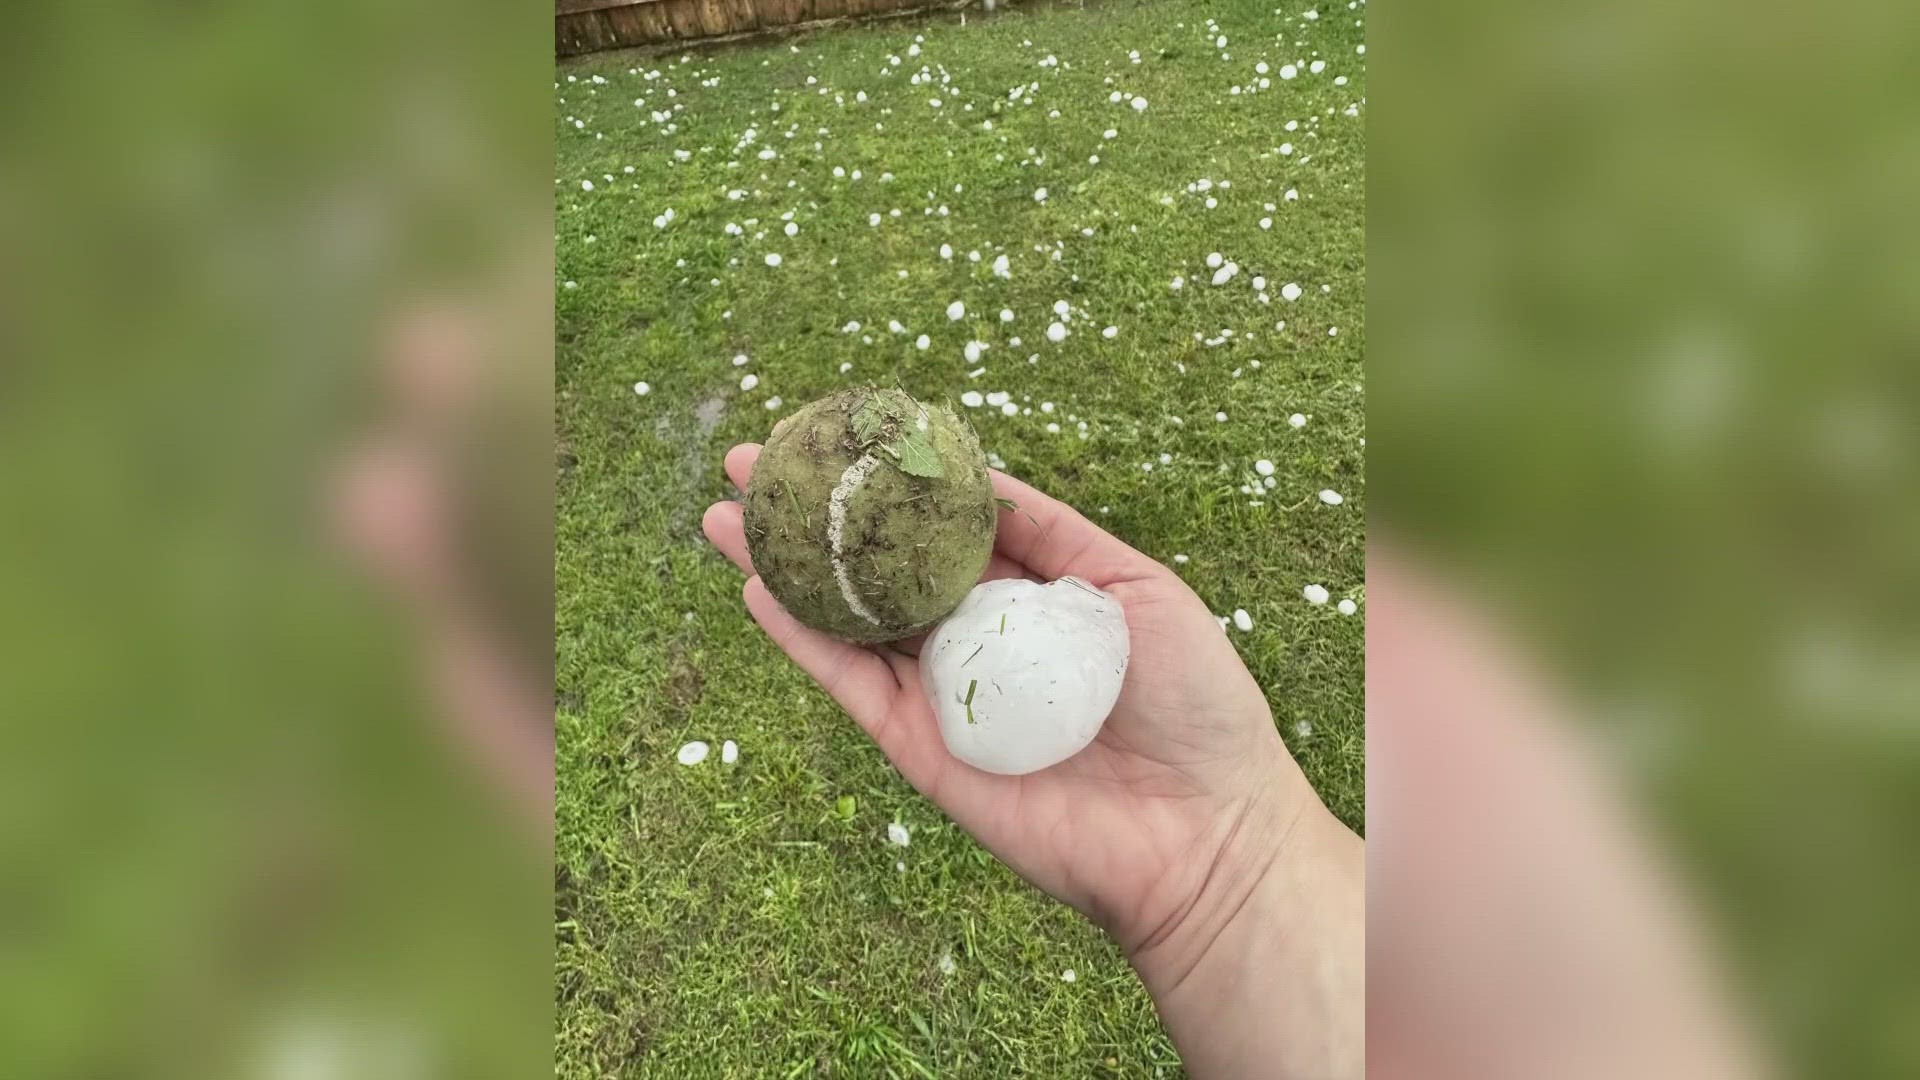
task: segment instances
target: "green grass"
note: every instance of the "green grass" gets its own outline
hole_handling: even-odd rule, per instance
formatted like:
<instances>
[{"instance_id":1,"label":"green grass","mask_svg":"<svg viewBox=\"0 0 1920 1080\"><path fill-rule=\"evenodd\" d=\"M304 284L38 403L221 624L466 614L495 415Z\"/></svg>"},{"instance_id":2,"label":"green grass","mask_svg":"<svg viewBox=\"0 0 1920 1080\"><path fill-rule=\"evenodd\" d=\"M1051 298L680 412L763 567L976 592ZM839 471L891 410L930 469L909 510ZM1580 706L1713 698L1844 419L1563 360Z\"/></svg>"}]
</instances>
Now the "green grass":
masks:
<instances>
[{"instance_id":1,"label":"green grass","mask_svg":"<svg viewBox=\"0 0 1920 1080\"><path fill-rule=\"evenodd\" d=\"M740 576L698 533L703 507L730 494L720 456L802 403L852 383L896 383L925 400L1007 390L1023 415L963 409L1005 468L1080 508L1123 539L1176 567L1219 615L1246 608L1253 631L1230 631L1305 772L1341 818L1359 828L1364 804L1363 621L1301 599L1308 582L1363 601L1363 119L1343 114L1365 94L1361 27L1343 5L1311 23L1257 3L1055 6L862 27L672 56L605 55L562 66L556 91L558 535L557 1065L561 1076L1176 1076L1178 1059L1124 960L1089 923L1026 886L902 782L853 724L761 635L739 603ZM1057 347L1043 333L1060 298L1088 314ZM1277 487L1257 504L1240 492L1258 458L1274 462ZM1239 279L1215 289L1204 258L1218 250L1244 267ZM717 748L702 767L678 767L673 752L695 737ZM1232 183L1212 212L1186 187L1203 177ZM1262 59L1271 65L1271 91L1232 97ZM1282 82L1280 64L1318 56L1329 69ZM1107 101L1114 88L1149 99L1145 114ZM1037 80L1037 105L1009 104L1008 89ZM906 850L883 842L893 819L913 830ZM1231 41L1224 61L1203 24L1211 16ZM994 344L977 365L961 356L972 337ZM647 114L681 104L670 135ZM742 745L737 766L718 762L725 738ZM1271 305L1256 301L1253 275L1268 276ZM1324 487L1347 496L1338 508L1313 498ZM1287 304L1277 290L1297 280L1306 294ZM908 85L924 63L937 85ZM988 269L1005 252L1011 281ZM801 233L779 232L790 209Z\"/></svg>"}]
</instances>

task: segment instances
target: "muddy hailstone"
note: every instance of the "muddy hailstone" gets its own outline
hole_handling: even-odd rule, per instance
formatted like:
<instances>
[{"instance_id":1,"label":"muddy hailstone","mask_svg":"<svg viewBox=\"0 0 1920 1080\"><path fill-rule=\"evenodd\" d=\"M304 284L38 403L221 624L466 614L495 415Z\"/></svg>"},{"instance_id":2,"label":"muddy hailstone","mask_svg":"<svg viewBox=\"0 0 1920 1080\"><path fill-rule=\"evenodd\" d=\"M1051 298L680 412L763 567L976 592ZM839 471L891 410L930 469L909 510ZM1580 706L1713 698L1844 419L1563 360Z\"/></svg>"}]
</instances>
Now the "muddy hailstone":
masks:
<instances>
[{"instance_id":1,"label":"muddy hailstone","mask_svg":"<svg viewBox=\"0 0 1920 1080\"><path fill-rule=\"evenodd\" d=\"M745 529L752 563L773 596L802 624L858 644L891 641L925 631L960 605L991 556L997 517L985 456L972 429L947 408L924 405L898 390L859 387L810 403L777 424L755 466L745 499Z\"/></svg>"},{"instance_id":2,"label":"muddy hailstone","mask_svg":"<svg viewBox=\"0 0 1920 1080\"><path fill-rule=\"evenodd\" d=\"M1077 754L1095 738L1119 696L1129 655L1129 631L1118 600L1077 578L1066 578L1044 585L1023 579L994 580L975 586L955 613L938 627L923 646L920 659L922 679L948 751L965 763L992 773L1021 776L1055 764Z\"/></svg>"}]
</instances>

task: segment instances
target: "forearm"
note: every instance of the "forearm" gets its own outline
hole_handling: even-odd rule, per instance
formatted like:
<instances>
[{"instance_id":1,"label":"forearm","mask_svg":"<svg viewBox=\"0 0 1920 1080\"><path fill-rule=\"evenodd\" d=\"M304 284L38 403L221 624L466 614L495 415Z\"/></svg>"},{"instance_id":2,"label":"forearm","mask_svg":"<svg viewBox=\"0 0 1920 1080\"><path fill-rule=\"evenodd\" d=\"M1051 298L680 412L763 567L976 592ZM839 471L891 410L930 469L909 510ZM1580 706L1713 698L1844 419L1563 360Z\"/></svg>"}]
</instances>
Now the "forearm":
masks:
<instances>
[{"instance_id":1,"label":"forearm","mask_svg":"<svg viewBox=\"0 0 1920 1080\"><path fill-rule=\"evenodd\" d=\"M1175 928L1161 940L1146 944L1131 956L1190 1072L1198 1080L1249 1077L1320 1080L1362 1076L1364 1071L1365 957L1364 845L1315 801L1283 820L1260 820L1258 812L1222 849L1197 900Z\"/></svg>"}]
</instances>

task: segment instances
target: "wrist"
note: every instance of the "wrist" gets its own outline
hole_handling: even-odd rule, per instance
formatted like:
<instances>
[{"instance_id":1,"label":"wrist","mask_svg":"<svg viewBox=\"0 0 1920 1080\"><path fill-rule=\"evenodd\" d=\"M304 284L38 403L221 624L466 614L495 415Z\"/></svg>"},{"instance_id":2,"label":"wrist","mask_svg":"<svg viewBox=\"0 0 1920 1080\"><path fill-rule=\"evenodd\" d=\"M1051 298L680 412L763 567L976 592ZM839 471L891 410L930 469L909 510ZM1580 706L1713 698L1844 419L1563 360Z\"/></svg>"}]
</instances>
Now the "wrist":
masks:
<instances>
[{"instance_id":1,"label":"wrist","mask_svg":"<svg viewBox=\"0 0 1920 1080\"><path fill-rule=\"evenodd\" d=\"M1180 915L1126 949L1154 1001L1192 1076L1359 1076L1364 1067L1364 846L1313 797L1302 800L1256 799L1245 805L1205 871L1201 885Z\"/></svg>"}]
</instances>

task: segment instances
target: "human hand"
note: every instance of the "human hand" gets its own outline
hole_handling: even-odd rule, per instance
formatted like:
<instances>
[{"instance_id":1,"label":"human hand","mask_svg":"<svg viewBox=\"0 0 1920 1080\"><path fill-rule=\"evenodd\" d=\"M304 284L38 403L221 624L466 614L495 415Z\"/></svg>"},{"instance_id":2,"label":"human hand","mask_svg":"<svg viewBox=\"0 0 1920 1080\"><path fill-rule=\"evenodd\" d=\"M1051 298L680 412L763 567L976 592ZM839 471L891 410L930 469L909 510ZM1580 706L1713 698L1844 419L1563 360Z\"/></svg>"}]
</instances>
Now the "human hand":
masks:
<instances>
[{"instance_id":1,"label":"human hand","mask_svg":"<svg viewBox=\"0 0 1920 1080\"><path fill-rule=\"evenodd\" d=\"M862 726L908 782L1028 881L1093 918L1113 935L1141 973L1196 1076L1213 1054L1221 1076L1254 1066L1267 1076L1287 1063L1255 1043L1286 1028L1285 1013L1299 1011L1302 1035L1277 1053L1300 1056L1300 1075L1333 1076L1357 1059L1362 1019L1359 841L1323 807L1282 744L1263 696L1204 603L1176 576L1065 505L996 471L994 493L1019 507L1001 512L993 557L983 579L1079 577L1117 597L1128 621L1131 654L1120 698L1095 741L1069 760L1025 776L990 775L949 754L920 681L916 639L871 649L842 642L803 626L778 604L751 566L739 502L710 506L702 524L711 541L746 573L745 603L762 628ZM1298 931L1289 957L1275 957L1267 975L1284 979L1290 965L1325 967L1300 951L1299 938L1337 949L1338 984L1316 994L1288 980L1272 988L1285 997L1269 1001L1230 969L1252 961L1290 924ZM1223 987L1260 1012L1247 1020L1263 1030L1212 1031L1233 1009L1204 1000ZM737 487L746 489L761 447L748 443L728 452L725 469Z\"/></svg>"}]
</instances>

